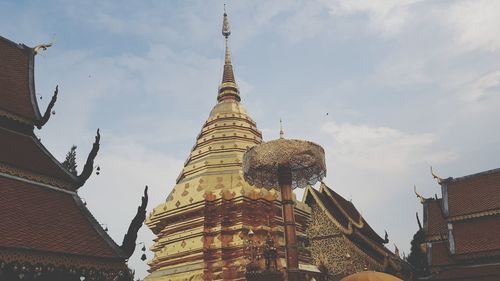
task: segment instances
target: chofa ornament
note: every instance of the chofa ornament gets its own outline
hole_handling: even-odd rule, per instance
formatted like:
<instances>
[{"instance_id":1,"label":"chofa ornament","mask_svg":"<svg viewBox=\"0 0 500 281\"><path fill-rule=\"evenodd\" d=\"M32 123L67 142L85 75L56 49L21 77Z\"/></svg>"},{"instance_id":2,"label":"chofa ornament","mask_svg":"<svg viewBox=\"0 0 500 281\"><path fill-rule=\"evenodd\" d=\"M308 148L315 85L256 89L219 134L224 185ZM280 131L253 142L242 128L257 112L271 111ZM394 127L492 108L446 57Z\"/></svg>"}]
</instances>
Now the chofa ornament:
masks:
<instances>
[{"instance_id":1,"label":"chofa ornament","mask_svg":"<svg viewBox=\"0 0 500 281\"><path fill-rule=\"evenodd\" d=\"M278 188L279 184L278 169L283 168L291 170L292 188L305 188L308 184L312 185L319 181L326 176L326 168L324 152L323 148L317 144L309 141L290 139L283 139L279 139L270 141L251 148L244 154L243 161L243 168L246 181L255 186L268 189L274 188Z\"/></svg>"}]
</instances>

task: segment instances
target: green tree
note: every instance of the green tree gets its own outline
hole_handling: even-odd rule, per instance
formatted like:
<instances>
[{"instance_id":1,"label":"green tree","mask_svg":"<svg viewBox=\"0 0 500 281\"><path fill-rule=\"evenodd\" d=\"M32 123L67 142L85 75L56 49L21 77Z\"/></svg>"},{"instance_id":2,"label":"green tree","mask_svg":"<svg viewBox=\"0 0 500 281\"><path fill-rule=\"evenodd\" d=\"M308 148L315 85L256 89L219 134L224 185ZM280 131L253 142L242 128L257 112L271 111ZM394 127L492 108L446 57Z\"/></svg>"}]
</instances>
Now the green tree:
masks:
<instances>
[{"instance_id":1,"label":"green tree","mask_svg":"<svg viewBox=\"0 0 500 281\"><path fill-rule=\"evenodd\" d=\"M70 150L66 155L64 162L62 162L62 166L66 168L68 171L74 175L77 175L77 169L76 171L77 166L76 159L76 152L77 146L75 145L73 145Z\"/></svg>"}]
</instances>

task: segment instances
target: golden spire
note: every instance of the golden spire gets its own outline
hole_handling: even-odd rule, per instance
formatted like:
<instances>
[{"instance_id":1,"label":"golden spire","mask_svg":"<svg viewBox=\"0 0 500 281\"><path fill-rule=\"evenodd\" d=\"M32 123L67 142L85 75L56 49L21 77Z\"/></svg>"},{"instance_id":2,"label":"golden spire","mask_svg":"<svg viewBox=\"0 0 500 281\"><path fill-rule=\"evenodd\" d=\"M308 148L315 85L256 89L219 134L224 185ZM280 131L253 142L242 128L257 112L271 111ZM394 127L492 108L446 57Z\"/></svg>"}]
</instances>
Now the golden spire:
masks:
<instances>
[{"instance_id":1,"label":"golden spire","mask_svg":"<svg viewBox=\"0 0 500 281\"><path fill-rule=\"evenodd\" d=\"M280 139L284 139L284 133L282 124L282 120L280 117Z\"/></svg>"},{"instance_id":2,"label":"golden spire","mask_svg":"<svg viewBox=\"0 0 500 281\"><path fill-rule=\"evenodd\" d=\"M219 88L218 100L219 102L226 99L230 99L240 101L239 90L237 85L235 81L231 60L229 44L228 38L231 33L227 14L225 10L225 4L224 6L224 13L222 30L222 34L225 38L225 61L223 73L222 82Z\"/></svg>"}]
</instances>

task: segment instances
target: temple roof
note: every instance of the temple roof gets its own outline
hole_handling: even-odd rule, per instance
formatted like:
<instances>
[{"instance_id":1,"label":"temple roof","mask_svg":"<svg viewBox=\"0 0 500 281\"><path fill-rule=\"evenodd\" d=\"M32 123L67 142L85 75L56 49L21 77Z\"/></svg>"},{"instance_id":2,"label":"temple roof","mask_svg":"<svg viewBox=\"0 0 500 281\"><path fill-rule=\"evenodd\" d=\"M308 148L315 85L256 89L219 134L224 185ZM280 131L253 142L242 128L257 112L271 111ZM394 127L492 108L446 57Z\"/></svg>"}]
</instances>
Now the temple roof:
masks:
<instances>
[{"instance_id":1,"label":"temple roof","mask_svg":"<svg viewBox=\"0 0 500 281\"><path fill-rule=\"evenodd\" d=\"M427 226L427 230L426 234L429 236L434 235L442 235L440 234L447 235L447 224L442 212L441 205L442 199L427 199L425 204L427 204L427 220L426 218Z\"/></svg>"},{"instance_id":2,"label":"temple roof","mask_svg":"<svg viewBox=\"0 0 500 281\"><path fill-rule=\"evenodd\" d=\"M485 265L473 265L454 268L445 269L439 272L433 276L431 280L447 280L451 281L464 280L470 280L493 281L498 281L498 276L500 276L500 264L489 264Z\"/></svg>"},{"instance_id":3,"label":"temple roof","mask_svg":"<svg viewBox=\"0 0 500 281\"><path fill-rule=\"evenodd\" d=\"M351 202L345 199L326 185L323 182L319 191L310 186L307 187L303 202L304 202L311 206L312 201L319 204L328 211L329 216L335 223L340 225L345 234L349 235L353 233L360 233L371 241L383 247L383 244L387 241L378 235L362 217L359 212ZM352 231L356 228L356 232Z\"/></svg>"},{"instance_id":4,"label":"temple roof","mask_svg":"<svg viewBox=\"0 0 500 281\"><path fill-rule=\"evenodd\" d=\"M40 121L42 117L39 110L35 93L34 82L34 59L35 53L33 49L22 44L17 44L5 38L0 36L0 94L2 98L0 100L0 116L4 116L25 123L34 125Z\"/></svg>"},{"instance_id":5,"label":"temple roof","mask_svg":"<svg viewBox=\"0 0 500 281\"><path fill-rule=\"evenodd\" d=\"M56 185L63 188L69 189L73 189L78 179L66 170L46 149L33 134L29 135L24 134L0 127L0 147L5 148L0 155L0 170L10 174L21 174L25 177L37 180L44 183ZM16 173L12 170L18 170Z\"/></svg>"},{"instance_id":6,"label":"temple roof","mask_svg":"<svg viewBox=\"0 0 500 281\"><path fill-rule=\"evenodd\" d=\"M491 253L500 254L500 221L499 217L492 216L488 216L465 222L457 222L453 223L453 236L455 243L456 253L457 255L466 254L475 254L480 253L487 255Z\"/></svg>"},{"instance_id":7,"label":"temple roof","mask_svg":"<svg viewBox=\"0 0 500 281\"><path fill-rule=\"evenodd\" d=\"M458 178L445 180L448 193L449 216L459 216L482 212L495 209L500 209L500 168Z\"/></svg>"},{"instance_id":8,"label":"temple roof","mask_svg":"<svg viewBox=\"0 0 500 281\"><path fill-rule=\"evenodd\" d=\"M91 257L120 259L125 257L119 248L101 227L84 205L77 194L16 179L0 176L0 212L2 216L2 222L0 226L0 247L26 249L31 251L48 252Z\"/></svg>"}]
</instances>

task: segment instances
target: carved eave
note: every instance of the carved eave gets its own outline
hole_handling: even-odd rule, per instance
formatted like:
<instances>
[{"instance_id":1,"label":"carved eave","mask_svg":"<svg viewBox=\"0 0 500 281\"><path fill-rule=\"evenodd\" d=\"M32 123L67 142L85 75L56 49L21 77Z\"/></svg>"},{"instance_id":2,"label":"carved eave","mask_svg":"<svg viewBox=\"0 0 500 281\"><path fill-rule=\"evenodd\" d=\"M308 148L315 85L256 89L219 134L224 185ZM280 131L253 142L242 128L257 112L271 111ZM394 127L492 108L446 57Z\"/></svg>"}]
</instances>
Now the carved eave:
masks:
<instances>
[{"instance_id":1,"label":"carved eave","mask_svg":"<svg viewBox=\"0 0 500 281\"><path fill-rule=\"evenodd\" d=\"M85 184L85 183L91 175L93 171L94 167L94 161L99 149L100 143L100 133L98 128L97 130L95 140L93 144L92 150L90 152L87 158L87 160L82 171L80 175L77 176L77 189Z\"/></svg>"}]
</instances>

